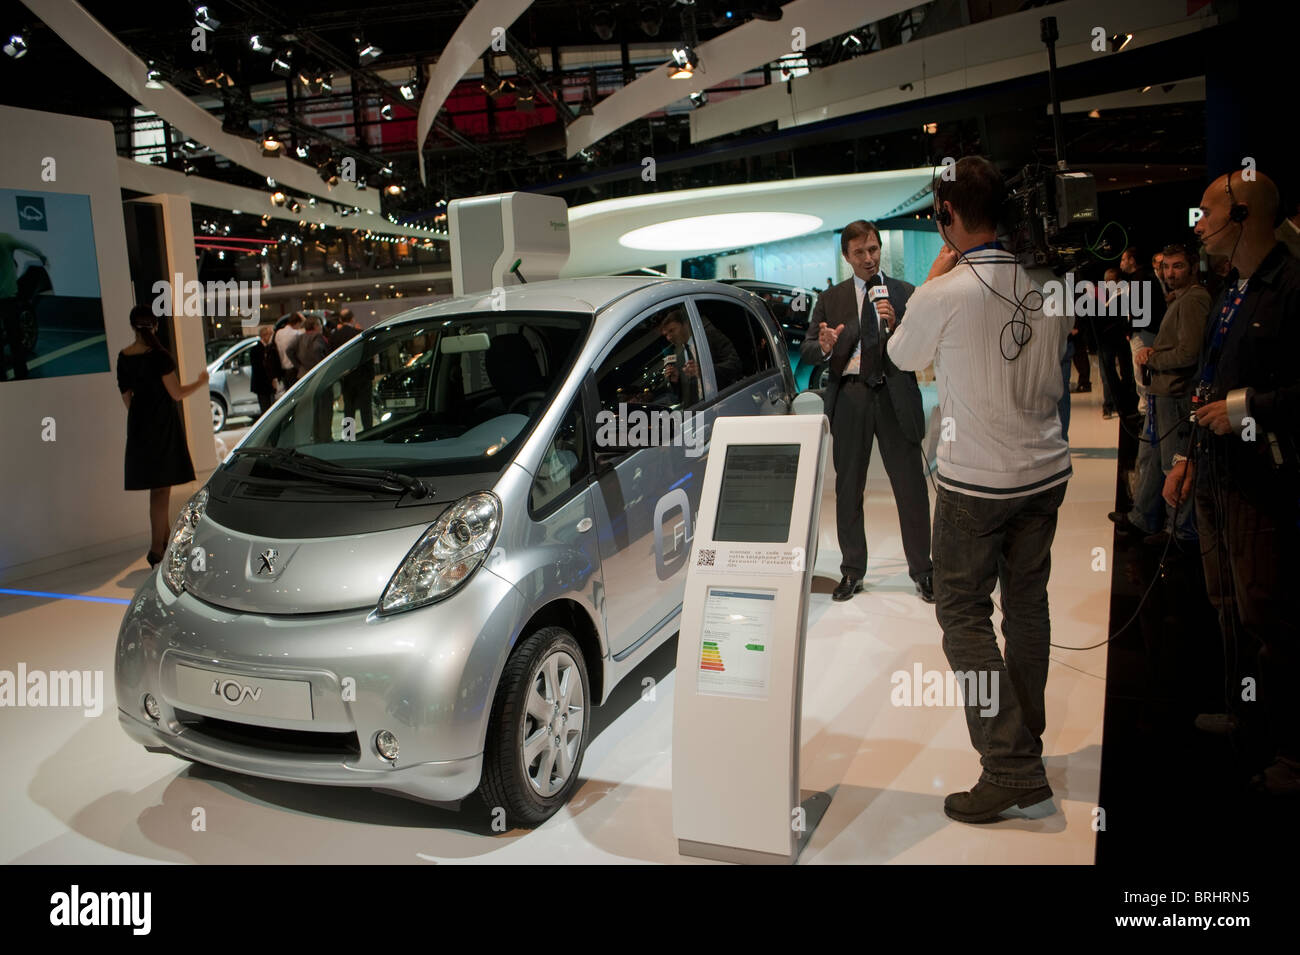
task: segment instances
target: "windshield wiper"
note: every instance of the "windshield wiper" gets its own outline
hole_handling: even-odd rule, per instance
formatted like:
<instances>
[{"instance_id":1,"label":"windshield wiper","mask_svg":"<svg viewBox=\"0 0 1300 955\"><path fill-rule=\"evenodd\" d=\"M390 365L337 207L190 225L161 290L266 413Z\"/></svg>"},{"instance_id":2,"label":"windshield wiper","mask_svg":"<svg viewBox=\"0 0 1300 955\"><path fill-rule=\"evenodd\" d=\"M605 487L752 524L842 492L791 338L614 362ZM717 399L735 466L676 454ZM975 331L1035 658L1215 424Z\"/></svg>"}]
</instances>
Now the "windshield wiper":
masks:
<instances>
[{"instance_id":1,"label":"windshield wiper","mask_svg":"<svg viewBox=\"0 0 1300 955\"><path fill-rule=\"evenodd\" d=\"M418 478L390 470L344 466L289 448L248 447L236 449L233 455L262 458L276 466L300 475L343 486L383 490L393 493L409 493L417 499L436 494L433 486Z\"/></svg>"}]
</instances>

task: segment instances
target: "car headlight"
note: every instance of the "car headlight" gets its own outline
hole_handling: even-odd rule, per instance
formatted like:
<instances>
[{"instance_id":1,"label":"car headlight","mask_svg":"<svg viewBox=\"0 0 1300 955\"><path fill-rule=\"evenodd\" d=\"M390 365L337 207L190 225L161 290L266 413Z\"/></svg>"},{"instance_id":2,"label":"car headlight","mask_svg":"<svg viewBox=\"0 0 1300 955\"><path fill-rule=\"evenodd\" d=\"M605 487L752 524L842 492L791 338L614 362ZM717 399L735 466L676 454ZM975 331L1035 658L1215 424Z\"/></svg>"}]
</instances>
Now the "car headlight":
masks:
<instances>
[{"instance_id":1,"label":"car headlight","mask_svg":"<svg viewBox=\"0 0 1300 955\"><path fill-rule=\"evenodd\" d=\"M454 592L468 580L485 559L495 541L501 522L500 500L492 492L476 492L457 501L422 535L389 581L377 607L378 613L388 613L416 608L441 600Z\"/></svg>"},{"instance_id":2,"label":"car headlight","mask_svg":"<svg viewBox=\"0 0 1300 955\"><path fill-rule=\"evenodd\" d=\"M179 595L183 588L183 576L186 565L190 559L190 552L195 530L204 514L208 500L208 491L205 486L197 492L182 508L173 529L169 544L164 554L162 564L162 576L169 588L174 594Z\"/></svg>"}]
</instances>

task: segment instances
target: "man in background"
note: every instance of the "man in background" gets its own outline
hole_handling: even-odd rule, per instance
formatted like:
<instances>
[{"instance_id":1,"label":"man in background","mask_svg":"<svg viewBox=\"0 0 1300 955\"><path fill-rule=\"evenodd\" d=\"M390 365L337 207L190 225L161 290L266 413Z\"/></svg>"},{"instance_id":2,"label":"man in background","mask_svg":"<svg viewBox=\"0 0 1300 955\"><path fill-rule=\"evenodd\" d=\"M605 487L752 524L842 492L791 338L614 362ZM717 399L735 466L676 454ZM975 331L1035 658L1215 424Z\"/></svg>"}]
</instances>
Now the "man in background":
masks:
<instances>
[{"instance_id":1,"label":"man in background","mask_svg":"<svg viewBox=\"0 0 1300 955\"><path fill-rule=\"evenodd\" d=\"M291 347L296 339L302 332L303 315L299 312L295 312L275 334L273 340L280 357L281 366L283 373L282 379L286 390L294 384L299 376L299 371L291 356Z\"/></svg>"}]
</instances>

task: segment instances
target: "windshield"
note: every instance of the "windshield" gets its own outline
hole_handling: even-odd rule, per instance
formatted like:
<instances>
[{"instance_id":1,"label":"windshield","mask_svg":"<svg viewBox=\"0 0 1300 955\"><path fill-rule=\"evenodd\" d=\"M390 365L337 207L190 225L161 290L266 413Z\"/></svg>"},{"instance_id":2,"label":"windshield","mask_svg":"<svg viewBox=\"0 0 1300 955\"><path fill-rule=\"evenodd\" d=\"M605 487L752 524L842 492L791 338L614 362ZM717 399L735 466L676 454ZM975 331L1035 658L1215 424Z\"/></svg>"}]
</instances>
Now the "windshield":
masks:
<instances>
[{"instance_id":1,"label":"windshield","mask_svg":"<svg viewBox=\"0 0 1300 955\"><path fill-rule=\"evenodd\" d=\"M368 330L331 353L296 391L271 407L241 447L291 449L326 461L350 467L392 469L415 476L498 471L509 461L568 374L590 325L588 316L550 313L488 312L452 318L426 319ZM235 459L251 467L256 455Z\"/></svg>"}]
</instances>

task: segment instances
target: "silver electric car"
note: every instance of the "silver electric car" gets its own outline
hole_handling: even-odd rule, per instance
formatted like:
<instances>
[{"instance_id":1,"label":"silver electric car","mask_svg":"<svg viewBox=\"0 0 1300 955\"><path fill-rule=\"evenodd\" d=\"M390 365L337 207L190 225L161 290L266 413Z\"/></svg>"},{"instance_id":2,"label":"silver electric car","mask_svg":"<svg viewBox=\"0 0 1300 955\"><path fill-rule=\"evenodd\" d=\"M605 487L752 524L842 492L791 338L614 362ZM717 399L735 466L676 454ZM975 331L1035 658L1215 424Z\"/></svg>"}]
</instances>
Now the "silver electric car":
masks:
<instances>
[{"instance_id":1,"label":"silver electric car","mask_svg":"<svg viewBox=\"0 0 1300 955\"><path fill-rule=\"evenodd\" d=\"M676 631L711 427L717 415L787 414L795 386L778 327L751 295L719 283L605 276L536 283L419 308L374 326L326 358L267 412L182 511L163 561L135 595L120 627L115 670L120 723L147 748L241 773L307 783L369 787L443 805L477 792L516 825L536 825L558 810L574 789L592 726L590 708Z\"/></svg>"},{"instance_id":2,"label":"silver electric car","mask_svg":"<svg viewBox=\"0 0 1300 955\"><path fill-rule=\"evenodd\" d=\"M244 415L258 416L260 409L258 397L252 390L252 348L259 343L256 336L237 341L225 350L208 365L211 415L214 434L224 428L229 418Z\"/></svg>"}]
</instances>

